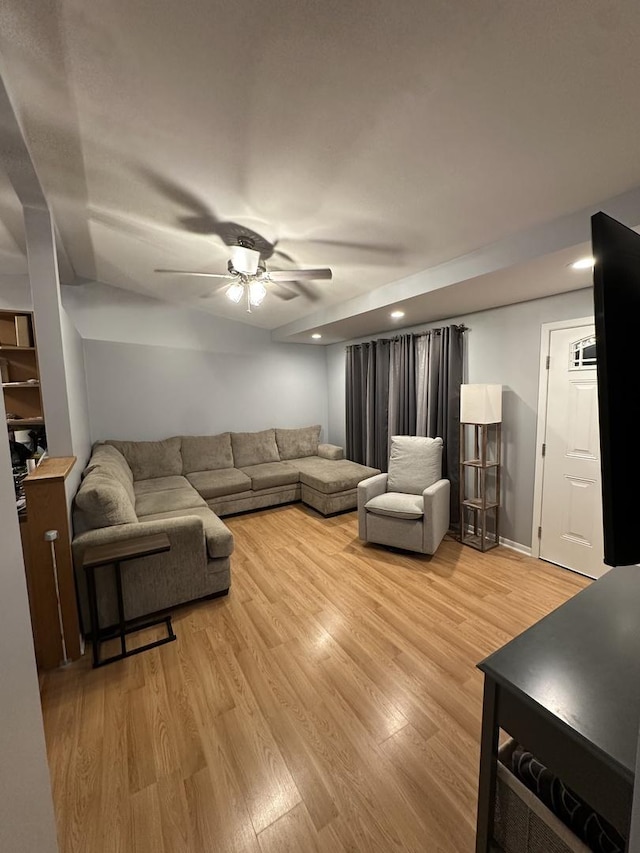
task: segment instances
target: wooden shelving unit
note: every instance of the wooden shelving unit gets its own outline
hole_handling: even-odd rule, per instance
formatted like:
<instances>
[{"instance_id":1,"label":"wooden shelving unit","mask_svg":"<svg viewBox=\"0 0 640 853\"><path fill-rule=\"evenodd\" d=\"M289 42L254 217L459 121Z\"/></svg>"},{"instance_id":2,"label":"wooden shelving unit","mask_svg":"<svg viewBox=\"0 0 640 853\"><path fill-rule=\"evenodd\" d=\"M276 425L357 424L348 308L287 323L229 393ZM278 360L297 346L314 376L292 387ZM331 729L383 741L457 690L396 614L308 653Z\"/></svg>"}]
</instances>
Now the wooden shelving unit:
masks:
<instances>
[{"instance_id":1,"label":"wooden shelving unit","mask_svg":"<svg viewBox=\"0 0 640 853\"><path fill-rule=\"evenodd\" d=\"M501 423L484 424L460 423L460 541L483 552L499 545L499 518L501 486L500 480L501 464ZM471 458L465 458L467 451L471 451Z\"/></svg>"},{"instance_id":2,"label":"wooden shelving unit","mask_svg":"<svg viewBox=\"0 0 640 853\"><path fill-rule=\"evenodd\" d=\"M11 430L31 429L44 426L44 422L36 344L35 340L32 314L28 312L7 311L3 310L0 314L0 377L6 413L15 417L7 417L7 427Z\"/></svg>"}]
</instances>

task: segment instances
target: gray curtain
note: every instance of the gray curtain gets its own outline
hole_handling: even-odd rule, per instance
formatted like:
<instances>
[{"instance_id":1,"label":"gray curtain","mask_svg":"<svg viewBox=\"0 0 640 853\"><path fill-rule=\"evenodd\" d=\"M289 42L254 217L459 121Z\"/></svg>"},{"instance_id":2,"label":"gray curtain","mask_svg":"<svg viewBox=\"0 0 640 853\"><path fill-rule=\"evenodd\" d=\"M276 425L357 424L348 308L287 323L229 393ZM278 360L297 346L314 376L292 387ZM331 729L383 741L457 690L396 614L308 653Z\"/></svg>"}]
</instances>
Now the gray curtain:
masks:
<instances>
[{"instance_id":1,"label":"gray curtain","mask_svg":"<svg viewBox=\"0 0 640 853\"><path fill-rule=\"evenodd\" d=\"M413 335L402 335L392 340L384 339L347 347L346 382L347 458L387 471L388 465L389 439L391 435L420 435L444 438L443 474L451 483L451 524L459 523L458 455L459 451L459 404L463 365L463 327L453 325Z\"/></svg>"},{"instance_id":2,"label":"gray curtain","mask_svg":"<svg viewBox=\"0 0 640 853\"><path fill-rule=\"evenodd\" d=\"M391 349L389 379L388 435L415 435L416 415L415 348L412 335L404 335L391 341Z\"/></svg>"},{"instance_id":3,"label":"gray curtain","mask_svg":"<svg viewBox=\"0 0 640 853\"><path fill-rule=\"evenodd\" d=\"M346 458L387 471L388 441L388 417L390 341L385 339L347 347L346 378Z\"/></svg>"}]
</instances>

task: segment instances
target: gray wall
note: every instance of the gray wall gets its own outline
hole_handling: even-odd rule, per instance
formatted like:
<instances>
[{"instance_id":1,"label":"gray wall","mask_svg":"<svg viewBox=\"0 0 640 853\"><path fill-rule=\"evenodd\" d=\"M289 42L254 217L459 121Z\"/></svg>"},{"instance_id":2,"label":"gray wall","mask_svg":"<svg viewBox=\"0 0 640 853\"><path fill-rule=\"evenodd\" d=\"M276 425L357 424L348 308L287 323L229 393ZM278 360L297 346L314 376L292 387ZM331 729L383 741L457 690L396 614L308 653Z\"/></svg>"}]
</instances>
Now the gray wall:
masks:
<instances>
[{"instance_id":1,"label":"gray wall","mask_svg":"<svg viewBox=\"0 0 640 853\"><path fill-rule=\"evenodd\" d=\"M0 850L13 853L53 853L57 850L56 835L43 729L24 568L18 526L8 443L0 440L0 541L2 548L0 559L0 744ZM5 413L2 395L0 395L0 421L4 421Z\"/></svg>"},{"instance_id":2,"label":"gray wall","mask_svg":"<svg viewBox=\"0 0 640 853\"><path fill-rule=\"evenodd\" d=\"M589 316L593 314L592 290L583 290L469 315L462 315L430 325L439 326L462 322L469 327L466 337L466 381L472 383L495 383L504 385L503 406L503 509L501 513L501 535L527 547L531 545L535 464L535 449L539 372L540 330L543 323ZM329 435L332 442L345 444L345 344L336 344L327 348ZM426 325L397 331L406 332L430 327Z\"/></svg>"},{"instance_id":3,"label":"gray wall","mask_svg":"<svg viewBox=\"0 0 640 853\"><path fill-rule=\"evenodd\" d=\"M271 345L238 352L212 352L167 347L88 340L85 344L85 359L88 383L91 432L93 440L108 438L150 440L181 434L210 434L226 431L253 431L275 426L292 427L320 423L326 435L327 413L325 358L321 348L301 346Z\"/></svg>"},{"instance_id":4,"label":"gray wall","mask_svg":"<svg viewBox=\"0 0 640 853\"><path fill-rule=\"evenodd\" d=\"M327 379L324 347L273 343L270 332L95 283L78 288L64 288L64 305L83 337L88 393L91 437L93 441L109 437L149 441L175 434L209 434L228 430L239 431L256 430L274 426L293 427L320 423L327 437Z\"/></svg>"}]
</instances>

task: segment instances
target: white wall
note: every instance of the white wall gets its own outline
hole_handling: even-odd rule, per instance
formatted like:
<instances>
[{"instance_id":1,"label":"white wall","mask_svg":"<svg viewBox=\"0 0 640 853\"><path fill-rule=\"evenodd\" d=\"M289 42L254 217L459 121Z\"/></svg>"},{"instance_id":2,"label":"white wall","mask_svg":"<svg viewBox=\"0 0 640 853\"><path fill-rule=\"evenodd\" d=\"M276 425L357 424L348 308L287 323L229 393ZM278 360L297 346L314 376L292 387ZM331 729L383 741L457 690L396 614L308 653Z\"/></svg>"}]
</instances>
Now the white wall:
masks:
<instances>
[{"instance_id":1,"label":"white wall","mask_svg":"<svg viewBox=\"0 0 640 853\"><path fill-rule=\"evenodd\" d=\"M539 373L540 328L543 323L593 315L593 297L590 289L546 298L469 315L461 315L436 323L397 331L405 332L462 322L470 328L465 335L466 382L475 383L495 383L504 385L503 410L503 508L501 512L501 536L530 547L533 506L537 404ZM329 426L329 440L338 444L345 443L345 343L327 347Z\"/></svg>"},{"instance_id":2,"label":"white wall","mask_svg":"<svg viewBox=\"0 0 640 853\"><path fill-rule=\"evenodd\" d=\"M54 853L57 849L55 827L47 761L25 578L8 445L6 441L0 441L0 594L0 850L15 853ZM5 418L4 404L0 394L0 422Z\"/></svg>"},{"instance_id":3,"label":"white wall","mask_svg":"<svg viewBox=\"0 0 640 853\"><path fill-rule=\"evenodd\" d=\"M325 352L321 346L274 344L269 332L98 284L63 289L64 305L83 337L92 441L109 437L148 441L176 434L209 434L228 430L239 431L256 430L274 426L291 427L321 423L324 438L327 434L327 382Z\"/></svg>"},{"instance_id":4,"label":"white wall","mask_svg":"<svg viewBox=\"0 0 640 853\"><path fill-rule=\"evenodd\" d=\"M67 312L61 307L60 315L66 384L73 453L78 459L65 484L69 500L74 496L80 482L81 473L90 455L91 445L88 402L83 341Z\"/></svg>"},{"instance_id":5,"label":"white wall","mask_svg":"<svg viewBox=\"0 0 640 853\"><path fill-rule=\"evenodd\" d=\"M9 276L0 274L0 309L14 310L18 311L22 310L27 311L32 311L32 303L29 279L28 275L11 275Z\"/></svg>"}]
</instances>

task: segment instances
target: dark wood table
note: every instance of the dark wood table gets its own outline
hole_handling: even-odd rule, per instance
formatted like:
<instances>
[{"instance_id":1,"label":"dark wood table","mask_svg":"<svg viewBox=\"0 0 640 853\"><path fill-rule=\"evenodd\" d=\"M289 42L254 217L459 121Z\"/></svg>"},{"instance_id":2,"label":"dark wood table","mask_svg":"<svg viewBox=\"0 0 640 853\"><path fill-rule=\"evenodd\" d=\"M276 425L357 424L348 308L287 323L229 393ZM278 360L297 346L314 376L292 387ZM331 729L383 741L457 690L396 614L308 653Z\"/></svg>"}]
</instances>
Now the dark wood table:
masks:
<instances>
[{"instance_id":1,"label":"dark wood table","mask_svg":"<svg viewBox=\"0 0 640 853\"><path fill-rule=\"evenodd\" d=\"M640 720L640 567L617 567L478 665L485 676L483 706L476 853L490 851L495 804L496 769L499 729L503 728L628 838Z\"/></svg>"},{"instance_id":2,"label":"dark wood table","mask_svg":"<svg viewBox=\"0 0 640 853\"><path fill-rule=\"evenodd\" d=\"M144 536L140 536L111 544L90 547L84 552L83 567L86 572L90 613L93 656L93 668L103 666L175 640L170 614L148 621L126 620L124 609L121 563L170 551L170 540L165 533ZM118 614L118 625L114 628L100 628L95 577L95 569L113 565L115 573ZM126 636L131 633L146 629L164 623L167 628L167 636L159 640L128 650L126 644ZM104 659L99 656L101 643L119 636L121 648L120 653Z\"/></svg>"}]
</instances>

